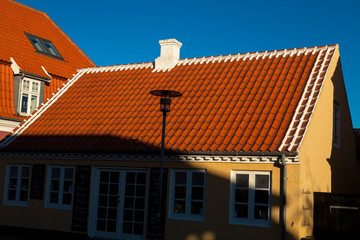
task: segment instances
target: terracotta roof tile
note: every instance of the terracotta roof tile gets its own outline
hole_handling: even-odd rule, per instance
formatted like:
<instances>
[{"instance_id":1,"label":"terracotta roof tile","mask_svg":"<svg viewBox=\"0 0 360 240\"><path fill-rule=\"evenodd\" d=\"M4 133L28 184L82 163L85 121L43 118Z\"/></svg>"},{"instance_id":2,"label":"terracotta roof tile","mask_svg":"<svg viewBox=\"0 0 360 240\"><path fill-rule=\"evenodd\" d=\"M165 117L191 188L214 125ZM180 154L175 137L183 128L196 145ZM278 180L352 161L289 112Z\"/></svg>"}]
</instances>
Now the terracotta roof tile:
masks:
<instances>
[{"instance_id":1,"label":"terracotta roof tile","mask_svg":"<svg viewBox=\"0 0 360 240\"><path fill-rule=\"evenodd\" d=\"M161 144L162 115L159 111L159 99L148 93L155 89L169 89L182 92L184 96L172 100L171 111L167 119L167 149L174 151L295 151L300 144L318 96L328 66L337 46L323 47L215 57L209 58L181 60L171 71L153 71L152 62L141 67L119 66L83 69L64 88L56 101L50 101L26 123L19 127L16 133L4 141L3 145L16 140L5 148L9 150L21 149L30 151L35 149L43 151L118 151L157 150ZM43 139L30 143L25 136L36 137L40 132L42 136L56 137L45 144ZM94 140L85 141L83 137Z\"/></svg>"},{"instance_id":2,"label":"terracotta roof tile","mask_svg":"<svg viewBox=\"0 0 360 240\"><path fill-rule=\"evenodd\" d=\"M0 4L0 33L1 31L0 45L0 116L9 118L20 119L25 118L15 114L13 80L13 73L10 67L10 58L13 58L22 71L44 77L48 77L42 68L42 65L52 76L51 83L45 86L44 99L51 98L53 93L63 86L67 78L71 78L78 68L91 67L96 66L45 13L39 11L17 2L9 0L2 0ZM25 33L31 34L51 41L60 53L64 60L54 58L36 52L35 49L27 37Z\"/></svg>"}]
</instances>

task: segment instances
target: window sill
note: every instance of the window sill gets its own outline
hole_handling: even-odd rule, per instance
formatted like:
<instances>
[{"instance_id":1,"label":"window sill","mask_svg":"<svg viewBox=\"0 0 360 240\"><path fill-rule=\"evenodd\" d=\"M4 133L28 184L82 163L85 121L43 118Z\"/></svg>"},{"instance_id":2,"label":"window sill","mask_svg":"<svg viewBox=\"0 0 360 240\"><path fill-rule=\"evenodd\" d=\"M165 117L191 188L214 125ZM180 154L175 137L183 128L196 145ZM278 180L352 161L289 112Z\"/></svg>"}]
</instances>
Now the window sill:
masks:
<instances>
[{"instance_id":1,"label":"window sill","mask_svg":"<svg viewBox=\"0 0 360 240\"><path fill-rule=\"evenodd\" d=\"M203 216L199 217L185 216L173 215L169 215L168 218L171 219L178 220L193 221L204 222L204 218Z\"/></svg>"},{"instance_id":2,"label":"window sill","mask_svg":"<svg viewBox=\"0 0 360 240\"><path fill-rule=\"evenodd\" d=\"M4 200L3 205L12 206L14 206L27 207L28 203L27 202L23 203L19 202L13 202L5 201Z\"/></svg>"},{"instance_id":3,"label":"window sill","mask_svg":"<svg viewBox=\"0 0 360 240\"><path fill-rule=\"evenodd\" d=\"M271 225L270 221L258 222L260 221L256 222L247 220L231 220L230 219L229 224L236 225L250 226L257 227L267 227L267 228L271 227Z\"/></svg>"},{"instance_id":4,"label":"window sill","mask_svg":"<svg viewBox=\"0 0 360 240\"><path fill-rule=\"evenodd\" d=\"M47 208L61 210L71 210L73 209L72 206L66 206L52 205L45 205L45 208Z\"/></svg>"}]
</instances>

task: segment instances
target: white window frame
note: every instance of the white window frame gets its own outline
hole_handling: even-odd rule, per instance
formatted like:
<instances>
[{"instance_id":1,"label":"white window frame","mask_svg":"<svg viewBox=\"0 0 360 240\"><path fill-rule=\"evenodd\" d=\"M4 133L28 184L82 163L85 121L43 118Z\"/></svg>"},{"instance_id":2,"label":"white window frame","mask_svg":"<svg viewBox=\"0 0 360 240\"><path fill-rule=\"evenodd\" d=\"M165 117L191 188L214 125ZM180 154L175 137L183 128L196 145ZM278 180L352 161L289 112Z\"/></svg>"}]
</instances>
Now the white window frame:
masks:
<instances>
[{"instance_id":1,"label":"white window frame","mask_svg":"<svg viewBox=\"0 0 360 240\"><path fill-rule=\"evenodd\" d=\"M230 207L229 222L230 224L245 225L257 226L266 227L270 227L271 221L271 190L272 176L270 171L252 171L232 170L231 172L230 187ZM242 218L235 216L235 193L236 189L248 189L248 204L243 204L248 206L248 218ZM269 181L268 188L255 188L255 179L256 175L269 175ZM268 203L264 204L258 203L255 204L255 190L267 190L269 195L268 196ZM255 205L260 206L268 206L268 219L256 219L254 216L255 209ZM248 188L236 187L236 174L244 174L249 175L249 184Z\"/></svg>"},{"instance_id":2,"label":"white window frame","mask_svg":"<svg viewBox=\"0 0 360 240\"><path fill-rule=\"evenodd\" d=\"M338 103L334 102L333 109L333 146L337 147L338 149L340 146L340 115L340 106Z\"/></svg>"},{"instance_id":3,"label":"white window frame","mask_svg":"<svg viewBox=\"0 0 360 240\"><path fill-rule=\"evenodd\" d=\"M23 206L27 206L28 202L30 189L31 173L31 166L29 165L14 164L11 164L7 165L5 184L4 191L3 203L6 205ZM8 192L11 190L16 191L15 196L15 200L8 200ZM10 178L16 178L17 182L16 187L12 189L10 187L9 189L10 182ZM17 173L17 177L12 177L10 171L11 167L18 167ZM27 191L27 194L26 201L21 201L20 198L21 191ZM21 180L26 180L27 178L28 182L28 183L24 190L21 185ZM22 176L22 174L25 168L28 168L28 176L26 177Z\"/></svg>"},{"instance_id":4,"label":"white window frame","mask_svg":"<svg viewBox=\"0 0 360 240\"><path fill-rule=\"evenodd\" d=\"M47 177L46 192L45 203L45 207L48 208L63 209L68 210L72 210L74 196L75 178L75 172L76 170L74 166L49 165L51 166L48 166ZM68 194L71 194L71 203L69 204L63 204L62 202L64 193ZM60 169L60 177L55 179L52 178L52 171L55 167ZM64 189L65 181L69 181L72 180L72 184L71 191L65 192L64 191ZM51 189L52 180L58 180L59 182L59 190L55 191ZM65 178L65 169L71 169L73 170L73 174L72 179L66 179ZM58 203L51 203L51 193L53 192L58 192Z\"/></svg>"},{"instance_id":5,"label":"white window frame","mask_svg":"<svg viewBox=\"0 0 360 240\"><path fill-rule=\"evenodd\" d=\"M169 197L169 206L168 217L172 219L191 220L200 221L204 221L205 211L205 206L206 184L206 170L196 169L197 170L183 169L172 169L171 172L170 188ZM174 201L176 200L175 195L175 179L176 173L180 172L186 173L186 184L180 186L186 187L185 209L185 213L174 213ZM204 173L204 181L203 185L192 185L192 173ZM196 202L202 202L203 208L202 214L191 214L191 201ZM201 200L192 199L192 187L203 187L203 199Z\"/></svg>"},{"instance_id":6,"label":"white window frame","mask_svg":"<svg viewBox=\"0 0 360 240\"><path fill-rule=\"evenodd\" d=\"M39 105L40 101L41 81L32 79L27 77L26 77L21 80L20 88L19 101L19 111L20 115L30 115L32 111L34 111ZM28 96L27 103L26 111L27 112L23 111L23 98L24 94ZM32 97L37 97L36 106L34 109L31 109L31 101ZM26 83L28 83L29 84L28 89L24 89ZM37 85L37 89L33 89L35 85Z\"/></svg>"}]
</instances>

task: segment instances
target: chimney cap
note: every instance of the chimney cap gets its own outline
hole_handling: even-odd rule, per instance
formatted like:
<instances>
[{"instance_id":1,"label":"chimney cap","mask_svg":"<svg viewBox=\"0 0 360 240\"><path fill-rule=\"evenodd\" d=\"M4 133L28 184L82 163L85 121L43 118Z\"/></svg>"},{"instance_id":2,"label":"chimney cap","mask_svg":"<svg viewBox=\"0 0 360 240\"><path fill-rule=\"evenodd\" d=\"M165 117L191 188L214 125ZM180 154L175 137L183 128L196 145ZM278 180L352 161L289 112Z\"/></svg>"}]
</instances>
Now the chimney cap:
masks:
<instances>
[{"instance_id":1,"label":"chimney cap","mask_svg":"<svg viewBox=\"0 0 360 240\"><path fill-rule=\"evenodd\" d=\"M175 39L166 39L162 40L159 40L159 42L160 46L174 44L178 46L180 48L182 47L182 43Z\"/></svg>"}]
</instances>

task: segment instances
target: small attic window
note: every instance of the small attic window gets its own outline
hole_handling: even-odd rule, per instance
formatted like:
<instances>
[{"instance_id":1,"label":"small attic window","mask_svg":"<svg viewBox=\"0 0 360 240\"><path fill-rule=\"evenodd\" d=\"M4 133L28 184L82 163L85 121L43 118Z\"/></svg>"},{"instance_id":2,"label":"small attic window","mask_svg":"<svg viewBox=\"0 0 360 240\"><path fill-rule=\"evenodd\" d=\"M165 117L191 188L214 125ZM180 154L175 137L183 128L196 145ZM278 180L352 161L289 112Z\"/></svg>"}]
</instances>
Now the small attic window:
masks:
<instances>
[{"instance_id":1,"label":"small attic window","mask_svg":"<svg viewBox=\"0 0 360 240\"><path fill-rule=\"evenodd\" d=\"M51 41L38 37L37 36L26 33L25 33L28 38L36 50L36 52L47 55L48 56L63 60L62 56L60 54L55 47Z\"/></svg>"}]
</instances>

